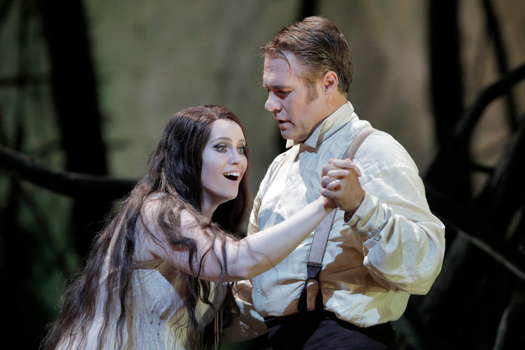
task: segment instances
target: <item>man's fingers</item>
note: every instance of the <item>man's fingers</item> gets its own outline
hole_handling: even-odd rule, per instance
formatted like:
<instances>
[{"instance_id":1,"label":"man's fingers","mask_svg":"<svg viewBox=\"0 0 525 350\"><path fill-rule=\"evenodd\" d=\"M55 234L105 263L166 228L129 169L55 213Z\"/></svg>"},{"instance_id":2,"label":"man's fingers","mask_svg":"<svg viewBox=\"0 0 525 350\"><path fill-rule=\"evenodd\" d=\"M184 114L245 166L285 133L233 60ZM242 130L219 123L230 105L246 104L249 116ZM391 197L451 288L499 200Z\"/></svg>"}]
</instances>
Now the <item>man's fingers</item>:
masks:
<instances>
[{"instance_id":1,"label":"man's fingers","mask_svg":"<svg viewBox=\"0 0 525 350\"><path fill-rule=\"evenodd\" d=\"M327 176L337 179L341 179L347 177L350 173L350 171L349 170L341 169L331 169L333 170L329 170L326 175Z\"/></svg>"},{"instance_id":2,"label":"man's fingers","mask_svg":"<svg viewBox=\"0 0 525 350\"><path fill-rule=\"evenodd\" d=\"M340 168L351 168L354 163L350 159L346 158L345 159L333 158L328 161L329 164Z\"/></svg>"},{"instance_id":3,"label":"man's fingers","mask_svg":"<svg viewBox=\"0 0 525 350\"><path fill-rule=\"evenodd\" d=\"M327 164L328 165L323 166L321 176L325 176L327 175L329 171L337 169L337 168L331 165Z\"/></svg>"},{"instance_id":4,"label":"man's fingers","mask_svg":"<svg viewBox=\"0 0 525 350\"><path fill-rule=\"evenodd\" d=\"M358 166L353 162L349 159L331 159L330 161L329 159L329 164L336 168L351 170L353 170L356 172L357 176L361 176L361 172Z\"/></svg>"},{"instance_id":5,"label":"man's fingers","mask_svg":"<svg viewBox=\"0 0 525 350\"><path fill-rule=\"evenodd\" d=\"M321 185L324 189L325 188L332 190L336 190L341 188L341 182L338 180L331 177L325 176L321 178Z\"/></svg>"},{"instance_id":6,"label":"man's fingers","mask_svg":"<svg viewBox=\"0 0 525 350\"><path fill-rule=\"evenodd\" d=\"M341 182L338 180L333 180L335 181L331 181L325 188L332 191L336 191L340 189L341 187Z\"/></svg>"},{"instance_id":7,"label":"man's fingers","mask_svg":"<svg viewBox=\"0 0 525 350\"><path fill-rule=\"evenodd\" d=\"M329 183L333 181L333 178L327 176L323 176L321 179L321 187L326 187Z\"/></svg>"}]
</instances>

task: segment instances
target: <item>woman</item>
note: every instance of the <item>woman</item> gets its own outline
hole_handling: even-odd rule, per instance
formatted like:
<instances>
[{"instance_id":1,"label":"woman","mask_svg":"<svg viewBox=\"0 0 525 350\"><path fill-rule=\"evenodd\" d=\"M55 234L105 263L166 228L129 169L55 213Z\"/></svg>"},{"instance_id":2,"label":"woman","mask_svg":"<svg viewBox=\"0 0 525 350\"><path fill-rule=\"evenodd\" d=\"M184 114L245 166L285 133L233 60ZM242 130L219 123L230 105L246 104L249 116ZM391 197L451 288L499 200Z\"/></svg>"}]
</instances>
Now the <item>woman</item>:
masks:
<instances>
[{"instance_id":1,"label":"woman","mask_svg":"<svg viewBox=\"0 0 525 350\"><path fill-rule=\"evenodd\" d=\"M219 333L219 317L215 317L223 306L227 287L224 282L250 278L270 268L281 260L312 231L332 208L331 203L322 196L290 219L265 231L240 239L222 231L236 232L247 203L246 177L247 159L246 144L243 129L238 118L222 106L200 106L179 111L169 122L155 152L150 159L147 175L138 183L115 216L97 237L83 273L66 291L61 312L44 344L45 349L192 349L204 347L211 337L201 335L205 327L215 318L215 334Z\"/></svg>"}]
</instances>

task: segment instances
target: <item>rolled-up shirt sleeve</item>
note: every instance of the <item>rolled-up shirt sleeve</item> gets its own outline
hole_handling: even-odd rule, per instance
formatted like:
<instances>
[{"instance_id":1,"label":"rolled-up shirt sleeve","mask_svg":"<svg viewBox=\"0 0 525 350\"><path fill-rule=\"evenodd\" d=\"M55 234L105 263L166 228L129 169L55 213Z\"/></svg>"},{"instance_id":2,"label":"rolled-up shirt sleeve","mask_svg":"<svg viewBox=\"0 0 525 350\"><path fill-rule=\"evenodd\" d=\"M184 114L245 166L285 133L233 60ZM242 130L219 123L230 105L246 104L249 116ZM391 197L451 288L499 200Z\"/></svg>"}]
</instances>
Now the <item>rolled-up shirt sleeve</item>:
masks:
<instances>
[{"instance_id":1,"label":"rolled-up shirt sleeve","mask_svg":"<svg viewBox=\"0 0 525 350\"><path fill-rule=\"evenodd\" d=\"M380 161L364 170L369 171L362 184L366 193L363 201L348 223L354 231L366 233L363 244L364 256L363 264L378 281L388 284L391 288L403 290L411 294L427 294L442 268L445 246L444 225L430 211L425 195L424 185L415 166L409 161L403 163L403 154L394 157L398 162L392 162L387 166L382 166Z\"/></svg>"}]
</instances>

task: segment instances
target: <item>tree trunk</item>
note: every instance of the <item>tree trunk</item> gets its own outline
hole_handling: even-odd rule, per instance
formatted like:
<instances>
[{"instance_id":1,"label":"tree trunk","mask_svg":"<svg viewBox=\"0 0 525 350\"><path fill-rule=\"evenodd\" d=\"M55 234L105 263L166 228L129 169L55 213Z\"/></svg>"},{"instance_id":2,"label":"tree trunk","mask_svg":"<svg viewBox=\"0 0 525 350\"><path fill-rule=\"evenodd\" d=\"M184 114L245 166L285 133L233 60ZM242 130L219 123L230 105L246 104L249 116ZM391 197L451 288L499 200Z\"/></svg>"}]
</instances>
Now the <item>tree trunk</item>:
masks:
<instances>
[{"instance_id":1,"label":"tree trunk","mask_svg":"<svg viewBox=\"0 0 525 350\"><path fill-rule=\"evenodd\" d=\"M40 3L44 33L47 40L51 71L51 83L58 127L61 135L61 142L65 155L66 169L72 172L99 175L107 174L106 148L103 139L102 120L97 93L97 88L84 8L81 0L73 0L61 2L41 0ZM91 198L75 200L72 216L72 229L77 252L85 257L94 235L101 227L105 216L110 208L110 203Z\"/></svg>"},{"instance_id":2,"label":"tree trunk","mask_svg":"<svg viewBox=\"0 0 525 350\"><path fill-rule=\"evenodd\" d=\"M458 0L429 0L429 48L431 99L435 128L435 136L440 149L446 149L463 112L463 82L460 52L460 38L458 18ZM470 197L470 183L468 163L468 139L461 145L444 153L442 158L433 164L427 173L426 180L437 189L444 193L450 194L459 201L466 202ZM452 170L453 176L450 176Z\"/></svg>"}]
</instances>

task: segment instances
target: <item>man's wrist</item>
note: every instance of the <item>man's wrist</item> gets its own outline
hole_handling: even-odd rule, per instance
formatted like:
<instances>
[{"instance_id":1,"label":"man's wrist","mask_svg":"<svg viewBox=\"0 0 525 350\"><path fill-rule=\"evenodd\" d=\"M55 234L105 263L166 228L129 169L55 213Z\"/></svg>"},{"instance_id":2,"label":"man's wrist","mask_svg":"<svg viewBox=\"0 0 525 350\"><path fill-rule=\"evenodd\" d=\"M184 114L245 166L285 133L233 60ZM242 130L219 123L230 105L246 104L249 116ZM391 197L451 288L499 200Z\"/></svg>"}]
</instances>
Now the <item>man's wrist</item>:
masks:
<instances>
[{"instance_id":1,"label":"man's wrist","mask_svg":"<svg viewBox=\"0 0 525 350\"><path fill-rule=\"evenodd\" d=\"M344 217L345 224L346 223L348 223L351 219L354 214L358 209L363 202L365 197L365 193L363 191L363 194L359 202L353 209L350 210L342 209L345 210Z\"/></svg>"},{"instance_id":2,"label":"man's wrist","mask_svg":"<svg viewBox=\"0 0 525 350\"><path fill-rule=\"evenodd\" d=\"M344 222L347 223L350 221L352 217L356 210L351 210L353 211L345 211L344 216Z\"/></svg>"}]
</instances>

